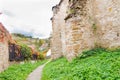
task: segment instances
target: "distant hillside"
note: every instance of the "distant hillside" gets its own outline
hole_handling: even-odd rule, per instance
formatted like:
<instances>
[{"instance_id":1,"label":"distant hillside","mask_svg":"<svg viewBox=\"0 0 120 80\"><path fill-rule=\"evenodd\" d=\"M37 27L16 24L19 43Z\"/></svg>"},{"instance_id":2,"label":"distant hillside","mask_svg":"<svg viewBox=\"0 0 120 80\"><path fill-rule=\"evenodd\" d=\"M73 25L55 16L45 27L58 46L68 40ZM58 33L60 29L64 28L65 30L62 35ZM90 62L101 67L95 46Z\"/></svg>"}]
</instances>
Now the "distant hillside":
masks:
<instances>
[{"instance_id":1,"label":"distant hillside","mask_svg":"<svg viewBox=\"0 0 120 80\"><path fill-rule=\"evenodd\" d=\"M17 36L23 38L32 38L32 36L27 36L23 34L17 33L12 33L12 35Z\"/></svg>"},{"instance_id":2,"label":"distant hillside","mask_svg":"<svg viewBox=\"0 0 120 80\"><path fill-rule=\"evenodd\" d=\"M42 39L36 38L32 38L32 36L27 36L23 34L17 33L12 33L12 38L17 42L15 43L22 44L20 43L25 44L32 48L37 50L38 51L42 50L39 48L43 47L42 48L44 47L44 50L49 48L49 42L50 44L49 39ZM47 46L42 46L45 45Z\"/></svg>"}]
</instances>

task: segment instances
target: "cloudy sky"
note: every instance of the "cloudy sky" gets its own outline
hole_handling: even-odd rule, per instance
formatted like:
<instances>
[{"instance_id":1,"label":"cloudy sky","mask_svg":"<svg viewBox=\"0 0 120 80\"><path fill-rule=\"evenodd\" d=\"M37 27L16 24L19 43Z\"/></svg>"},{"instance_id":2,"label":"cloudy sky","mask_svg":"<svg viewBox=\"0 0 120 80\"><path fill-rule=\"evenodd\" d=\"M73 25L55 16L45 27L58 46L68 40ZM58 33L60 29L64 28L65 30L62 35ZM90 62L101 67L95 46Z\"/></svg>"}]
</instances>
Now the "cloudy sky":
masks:
<instances>
[{"instance_id":1,"label":"cloudy sky","mask_svg":"<svg viewBox=\"0 0 120 80\"><path fill-rule=\"evenodd\" d=\"M0 15L0 22L2 22L6 28L7 28L9 32L14 33L19 32L17 33L22 33L28 35L32 35L34 37L44 38L49 37L50 34L52 30L52 25L50 19L52 16L52 6L53 6L59 3L60 0L0 0L0 12L2 12L2 15Z\"/></svg>"}]
</instances>

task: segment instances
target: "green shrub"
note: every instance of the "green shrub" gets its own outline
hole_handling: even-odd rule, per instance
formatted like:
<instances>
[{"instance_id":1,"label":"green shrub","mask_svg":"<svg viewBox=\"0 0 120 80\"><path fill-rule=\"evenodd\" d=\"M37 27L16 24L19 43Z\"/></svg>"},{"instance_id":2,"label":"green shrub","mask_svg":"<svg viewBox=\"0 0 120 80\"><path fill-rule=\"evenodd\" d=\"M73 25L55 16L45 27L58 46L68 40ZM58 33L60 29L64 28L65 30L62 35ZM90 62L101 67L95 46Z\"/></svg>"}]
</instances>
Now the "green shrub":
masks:
<instances>
[{"instance_id":1,"label":"green shrub","mask_svg":"<svg viewBox=\"0 0 120 80\"><path fill-rule=\"evenodd\" d=\"M78 56L80 58L86 58L86 57L95 55L100 54L103 52L106 52L107 50L103 48L97 48L90 50L86 50L82 52L83 53Z\"/></svg>"},{"instance_id":2,"label":"green shrub","mask_svg":"<svg viewBox=\"0 0 120 80\"><path fill-rule=\"evenodd\" d=\"M25 60L27 60L31 59L31 56L32 52L31 48L30 48L26 45L24 44L20 44L20 48L21 46L20 50L22 55L23 55Z\"/></svg>"},{"instance_id":3,"label":"green shrub","mask_svg":"<svg viewBox=\"0 0 120 80\"><path fill-rule=\"evenodd\" d=\"M43 54L39 54L38 57L38 59L43 60L45 59Z\"/></svg>"}]
</instances>

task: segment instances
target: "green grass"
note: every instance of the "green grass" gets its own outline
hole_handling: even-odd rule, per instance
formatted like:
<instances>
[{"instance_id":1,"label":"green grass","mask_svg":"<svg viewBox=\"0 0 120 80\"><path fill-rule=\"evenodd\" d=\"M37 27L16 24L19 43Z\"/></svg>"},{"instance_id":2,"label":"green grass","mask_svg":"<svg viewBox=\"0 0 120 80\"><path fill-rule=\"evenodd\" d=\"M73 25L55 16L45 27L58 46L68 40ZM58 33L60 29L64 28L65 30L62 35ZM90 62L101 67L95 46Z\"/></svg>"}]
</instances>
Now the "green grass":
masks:
<instances>
[{"instance_id":1,"label":"green grass","mask_svg":"<svg viewBox=\"0 0 120 80\"><path fill-rule=\"evenodd\" d=\"M34 64L30 62L26 62L25 64L15 64L11 66L6 70L4 72L0 73L0 80L26 80L27 76L36 68L40 65L41 65L47 61L45 60L43 61L38 61L35 63Z\"/></svg>"},{"instance_id":2,"label":"green grass","mask_svg":"<svg viewBox=\"0 0 120 80\"><path fill-rule=\"evenodd\" d=\"M42 80L120 80L120 50L112 51L107 51L103 49L94 49L92 50L83 52L83 55L82 55L75 59L71 62L68 62L65 58L61 58L51 62L46 65L43 71L42 78Z\"/></svg>"}]
</instances>

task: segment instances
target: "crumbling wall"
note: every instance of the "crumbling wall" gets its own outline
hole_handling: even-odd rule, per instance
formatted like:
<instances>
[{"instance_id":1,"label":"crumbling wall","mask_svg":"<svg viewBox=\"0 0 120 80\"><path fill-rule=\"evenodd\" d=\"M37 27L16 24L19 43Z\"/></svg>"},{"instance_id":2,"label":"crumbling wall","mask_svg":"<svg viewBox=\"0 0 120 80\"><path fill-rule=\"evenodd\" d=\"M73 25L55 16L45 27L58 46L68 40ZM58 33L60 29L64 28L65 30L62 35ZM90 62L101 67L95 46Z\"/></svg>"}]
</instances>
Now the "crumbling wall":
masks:
<instances>
[{"instance_id":1,"label":"crumbling wall","mask_svg":"<svg viewBox=\"0 0 120 80\"><path fill-rule=\"evenodd\" d=\"M94 10L94 14L96 21L94 24L96 25L96 30L97 32L96 31L97 37L96 37L97 39L97 45L99 45L106 48L115 48L120 47L120 1L118 0L95 0L94 6L95 6Z\"/></svg>"},{"instance_id":2,"label":"crumbling wall","mask_svg":"<svg viewBox=\"0 0 120 80\"><path fill-rule=\"evenodd\" d=\"M8 32L0 22L0 72L7 68L9 64L9 57L8 44L9 39L11 38Z\"/></svg>"},{"instance_id":3,"label":"crumbling wall","mask_svg":"<svg viewBox=\"0 0 120 80\"><path fill-rule=\"evenodd\" d=\"M110 48L115 48L120 47L120 7L120 1L116 0L61 0L60 4L62 5L57 6L57 8L53 16L53 39L52 48L55 47L55 49L52 49L52 53L54 51L54 54L62 56L63 55L69 60L71 60L83 51L97 47ZM60 42L57 42L57 45L56 44L56 40ZM60 45L61 46L57 46L58 45ZM56 48L57 51L55 51ZM58 50L59 52L59 53L57 52ZM53 56L54 58L54 55L52 54ZM54 37L57 36L59 37ZM64 4L64 8L63 6Z\"/></svg>"},{"instance_id":4,"label":"crumbling wall","mask_svg":"<svg viewBox=\"0 0 120 80\"><path fill-rule=\"evenodd\" d=\"M65 51L66 44L65 41L65 35L66 37L65 32L65 20L64 19L67 14L66 12L67 10L68 0L61 0L61 2L57 5L53 7L53 14L54 14L52 18L53 33L52 36L51 44L52 58L55 59L60 57L64 55L63 54Z\"/></svg>"},{"instance_id":5,"label":"crumbling wall","mask_svg":"<svg viewBox=\"0 0 120 80\"><path fill-rule=\"evenodd\" d=\"M66 22L66 37L67 35L66 40L66 56L68 60L70 60L75 57L79 55L77 54L79 54L84 50L90 49L94 48L94 38L93 29L91 27L92 22L89 21L89 17L91 14L92 10L90 8L92 4L91 3L89 0L72 0L70 1L69 2L68 10L68 14L65 18Z\"/></svg>"}]
</instances>

